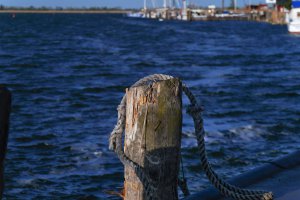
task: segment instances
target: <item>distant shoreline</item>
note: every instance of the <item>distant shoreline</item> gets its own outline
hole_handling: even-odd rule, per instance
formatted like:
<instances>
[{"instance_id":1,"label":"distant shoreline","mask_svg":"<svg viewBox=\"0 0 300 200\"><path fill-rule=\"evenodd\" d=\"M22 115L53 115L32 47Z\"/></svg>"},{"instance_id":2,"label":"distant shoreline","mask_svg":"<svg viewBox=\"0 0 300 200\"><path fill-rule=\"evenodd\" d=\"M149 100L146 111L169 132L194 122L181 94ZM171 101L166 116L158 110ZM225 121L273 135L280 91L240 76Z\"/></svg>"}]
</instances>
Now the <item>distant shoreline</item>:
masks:
<instances>
[{"instance_id":1,"label":"distant shoreline","mask_svg":"<svg viewBox=\"0 0 300 200\"><path fill-rule=\"evenodd\" d=\"M22 13L27 14L25 13L42 14L80 14L125 14L131 12L131 10L0 10L0 13Z\"/></svg>"}]
</instances>

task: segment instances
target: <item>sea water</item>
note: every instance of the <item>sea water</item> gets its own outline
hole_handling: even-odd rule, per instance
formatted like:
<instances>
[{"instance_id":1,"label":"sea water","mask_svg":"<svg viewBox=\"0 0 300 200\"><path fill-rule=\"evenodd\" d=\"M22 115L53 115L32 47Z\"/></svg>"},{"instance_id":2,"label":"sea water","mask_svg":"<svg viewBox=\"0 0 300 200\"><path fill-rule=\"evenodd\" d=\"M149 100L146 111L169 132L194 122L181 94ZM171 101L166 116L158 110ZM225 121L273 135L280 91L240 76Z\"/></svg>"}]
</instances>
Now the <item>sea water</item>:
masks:
<instances>
[{"instance_id":1,"label":"sea water","mask_svg":"<svg viewBox=\"0 0 300 200\"><path fill-rule=\"evenodd\" d=\"M156 73L168 74L181 78L190 88L205 109L203 113L208 157L214 168L222 177L229 178L249 170L280 156L299 149L300 111L300 38L289 34L285 26L243 21L199 22L162 21L127 18L121 15L73 14L17 14L15 18L8 14L0 14L0 83L6 83L13 93L13 101L10 132L6 164L6 182L5 199L35 200L70 199L121 199L116 196L109 195L105 191L118 191L123 184L123 166L113 152L108 151L108 138L117 118L117 107L126 88L142 77ZM184 171L191 193L195 192L210 186L201 167L191 118L184 111L182 149ZM188 105L188 100L184 97L184 108Z\"/></svg>"}]
</instances>

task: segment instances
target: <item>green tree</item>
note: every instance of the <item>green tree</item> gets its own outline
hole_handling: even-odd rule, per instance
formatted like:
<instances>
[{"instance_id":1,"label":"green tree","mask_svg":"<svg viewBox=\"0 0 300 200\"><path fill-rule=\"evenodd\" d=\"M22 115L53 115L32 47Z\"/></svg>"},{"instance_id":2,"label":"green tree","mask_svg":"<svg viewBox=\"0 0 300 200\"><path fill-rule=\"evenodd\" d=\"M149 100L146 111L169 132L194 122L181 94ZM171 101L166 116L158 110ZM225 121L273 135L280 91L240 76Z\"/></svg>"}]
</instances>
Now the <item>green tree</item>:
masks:
<instances>
[{"instance_id":1,"label":"green tree","mask_svg":"<svg viewBox=\"0 0 300 200\"><path fill-rule=\"evenodd\" d=\"M285 4L284 5L285 8L290 9L291 9L291 4L292 4L291 0L286 0Z\"/></svg>"},{"instance_id":2,"label":"green tree","mask_svg":"<svg viewBox=\"0 0 300 200\"><path fill-rule=\"evenodd\" d=\"M292 1L290 0L277 0L277 5L283 6L288 9L290 10L291 8Z\"/></svg>"}]
</instances>

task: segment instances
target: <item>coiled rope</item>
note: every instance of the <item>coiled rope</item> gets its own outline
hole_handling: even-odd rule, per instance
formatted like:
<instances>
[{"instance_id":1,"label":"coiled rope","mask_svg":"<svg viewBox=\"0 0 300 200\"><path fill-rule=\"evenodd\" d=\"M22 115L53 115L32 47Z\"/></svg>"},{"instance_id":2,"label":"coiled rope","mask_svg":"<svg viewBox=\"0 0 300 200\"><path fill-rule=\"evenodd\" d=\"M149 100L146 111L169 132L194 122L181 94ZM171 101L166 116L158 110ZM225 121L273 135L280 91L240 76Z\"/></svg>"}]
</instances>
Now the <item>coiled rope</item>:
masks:
<instances>
[{"instance_id":1,"label":"coiled rope","mask_svg":"<svg viewBox=\"0 0 300 200\"><path fill-rule=\"evenodd\" d=\"M272 192L253 190L243 189L232 185L226 182L215 173L212 168L207 158L205 146L205 142L204 137L205 133L203 125L203 121L201 113L202 109L198 104L196 98L185 84L183 84L182 88L189 100L190 104L187 109L187 113L193 118L195 131L195 135L197 139L198 146L200 154L200 158L202 167L211 183L215 186L222 195L233 198L235 200L270 200L274 198ZM126 113L126 93L122 99L121 103L118 107L118 119L117 123L110 136L109 147L111 150L115 151L118 157L123 164L124 165L132 167L142 183L145 189L146 195L147 200L154 200L158 199L155 192L157 189L150 178L144 173L144 169L136 163L129 159L125 154L122 147L122 135L124 131L125 127ZM166 80L173 78L172 76L161 74L155 74L143 78L136 82L132 87L134 87L159 81Z\"/></svg>"}]
</instances>

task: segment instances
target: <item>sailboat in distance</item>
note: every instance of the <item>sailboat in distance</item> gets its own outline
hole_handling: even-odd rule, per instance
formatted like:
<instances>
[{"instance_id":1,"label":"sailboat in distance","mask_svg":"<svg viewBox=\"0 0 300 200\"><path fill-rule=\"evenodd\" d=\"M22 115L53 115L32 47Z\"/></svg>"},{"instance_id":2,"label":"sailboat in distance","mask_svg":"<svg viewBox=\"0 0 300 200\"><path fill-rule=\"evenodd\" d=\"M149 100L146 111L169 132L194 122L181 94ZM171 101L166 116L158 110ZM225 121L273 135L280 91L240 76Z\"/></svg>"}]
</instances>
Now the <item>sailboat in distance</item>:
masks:
<instances>
[{"instance_id":1,"label":"sailboat in distance","mask_svg":"<svg viewBox=\"0 0 300 200\"><path fill-rule=\"evenodd\" d=\"M180 0L144 0L144 5L142 10L138 12L131 12L127 14L128 17L139 18L146 18L159 19L163 18L162 15L166 14L166 11L169 10L178 10L182 7L180 3ZM181 1L185 1L187 0L183 0ZM168 17L163 17L166 18Z\"/></svg>"}]
</instances>

